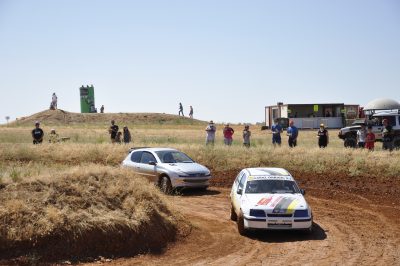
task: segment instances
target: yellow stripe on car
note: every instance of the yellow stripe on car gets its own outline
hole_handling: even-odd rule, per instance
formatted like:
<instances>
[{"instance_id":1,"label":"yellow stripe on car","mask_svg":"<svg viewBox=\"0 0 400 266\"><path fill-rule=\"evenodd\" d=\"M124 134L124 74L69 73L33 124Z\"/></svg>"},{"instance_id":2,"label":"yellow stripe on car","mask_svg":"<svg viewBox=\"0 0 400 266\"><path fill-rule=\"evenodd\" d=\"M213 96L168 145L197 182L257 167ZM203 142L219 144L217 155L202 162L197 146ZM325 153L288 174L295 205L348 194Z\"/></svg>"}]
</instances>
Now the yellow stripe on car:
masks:
<instances>
[{"instance_id":1,"label":"yellow stripe on car","mask_svg":"<svg viewBox=\"0 0 400 266\"><path fill-rule=\"evenodd\" d=\"M289 204L289 207L288 205L287 209L286 213L288 214L292 214L294 212L295 208L299 202L299 200L295 199Z\"/></svg>"}]
</instances>

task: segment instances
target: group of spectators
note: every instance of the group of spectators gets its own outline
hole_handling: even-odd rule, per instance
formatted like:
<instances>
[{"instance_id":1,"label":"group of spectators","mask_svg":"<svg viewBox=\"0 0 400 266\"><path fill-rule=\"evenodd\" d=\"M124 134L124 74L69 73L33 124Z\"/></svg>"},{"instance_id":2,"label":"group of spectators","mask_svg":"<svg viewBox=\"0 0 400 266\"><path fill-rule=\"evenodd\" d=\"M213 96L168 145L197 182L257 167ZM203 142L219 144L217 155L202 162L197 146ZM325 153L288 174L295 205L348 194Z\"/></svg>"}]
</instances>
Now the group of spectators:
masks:
<instances>
[{"instance_id":1,"label":"group of spectators","mask_svg":"<svg viewBox=\"0 0 400 266\"><path fill-rule=\"evenodd\" d=\"M131 134L127 126L124 126L123 128L123 132L119 131L119 129L118 125L116 125L114 120L111 120L111 124L109 128L109 132L111 140L111 143L115 143L120 144L122 143L127 144L131 142L132 140Z\"/></svg>"},{"instance_id":2,"label":"group of spectators","mask_svg":"<svg viewBox=\"0 0 400 266\"><path fill-rule=\"evenodd\" d=\"M31 132L31 133L33 140L33 144L40 144L43 142L44 132L40 127L40 122L38 121L35 122L35 127ZM49 143L55 143L60 142L60 139L58 135L55 130L56 129L51 129L51 131L49 135Z\"/></svg>"},{"instance_id":3,"label":"group of spectators","mask_svg":"<svg viewBox=\"0 0 400 266\"><path fill-rule=\"evenodd\" d=\"M215 136L217 128L216 127L213 121L211 120L207 126L205 130L206 132L206 145L214 145L215 141ZM233 128L227 123L224 127L223 132L224 140L224 144L228 146L231 146L233 142L233 136L235 132ZM242 134L243 142L243 146L248 147L250 147L250 142L251 132L249 129L249 125L245 125Z\"/></svg>"},{"instance_id":4,"label":"group of spectators","mask_svg":"<svg viewBox=\"0 0 400 266\"><path fill-rule=\"evenodd\" d=\"M289 123L289 127L287 129L286 134L288 137L288 146L292 148L297 146L298 130L298 128L294 125L294 121L292 119ZM272 142L275 148L277 146L280 146L282 142L281 136L281 133L283 133L283 129L281 125L278 122L278 120L275 120L274 123L271 128L272 138Z\"/></svg>"},{"instance_id":5,"label":"group of spectators","mask_svg":"<svg viewBox=\"0 0 400 266\"><path fill-rule=\"evenodd\" d=\"M360 148L365 148L369 150L374 150L374 144L376 138L371 126L367 127L363 124L357 132L357 146ZM132 141L132 136L127 126L123 126L123 132L119 131L119 126L112 120L108 131L110 135L111 143L127 144ZM383 127L382 130L382 149L392 151L394 148L394 132L392 126L390 126L387 119L382 120ZM272 143L274 147L281 146L282 141L281 134L283 133L283 129L278 120L275 120L271 128L272 138ZM294 121L291 120L285 134L288 136L288 145L292 148L297 146L297 140L299 133L298 128L294 125ZM317 133L318 141L318 146L321 148L327 148L329 141L329 134L324 124L321 124ZM205 129L206 133L206 145L214 145L215 141L215 137L217 129L213 121L211 120ZM40 144L43 142L44 132L40 127L40 122L36 120L35 127L31 133L33 140L33 144ZM231 146L233 142L234 129L228 123L223 127L224 145ZM251 132L248 125L245 125L242 134L243 142L243 146L250 147ZM49 135L49 143L56 143L60 141L60 139L54 128L52 129Z\"/></svg>"}]
</instances>

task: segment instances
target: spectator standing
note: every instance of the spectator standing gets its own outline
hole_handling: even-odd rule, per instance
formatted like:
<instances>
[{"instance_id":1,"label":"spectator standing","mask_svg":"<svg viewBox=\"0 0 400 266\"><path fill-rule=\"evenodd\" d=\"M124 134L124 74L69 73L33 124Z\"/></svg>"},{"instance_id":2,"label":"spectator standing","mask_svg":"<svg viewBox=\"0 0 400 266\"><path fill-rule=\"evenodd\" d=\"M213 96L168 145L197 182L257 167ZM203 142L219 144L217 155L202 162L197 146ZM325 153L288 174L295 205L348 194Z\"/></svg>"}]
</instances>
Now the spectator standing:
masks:
<instances>
[{"instance_id":1,"label":"spectator standing","mask_svg":"<svg viewBox=\"0 0 400 266\"><path fill-rule=\"evenodd\" d=\"M365 146L365 141L367 133L367 132L366 128L364 124L362 124L360 129L357 132L357 139L358 147L360 148L364 148Z\"/></svg>"},{"instance_id":2,"label":"spectator standing","mask_svg":"<svg viewBox=\"0 0 400 266\"><path fill-rule=\"evenodd\" d=\"M383 119L382 124L383 124L382 133L382 142L383 140L382 148L383 150L387 150L392 151L394 147L394 143L393 142L394 138L393 129L391 125L390 126L387 119Z\"/></svg>"},{"instance_id":3,"label":"spectator standing","mask_svg":"<svg viewBox=\"0 0 400 266\"><path fill-rule=\"evenodd\" d=\"M228 122L226 125L225 123L225 126L223 130L224 140L224 144L230 146L232 145L234 130L230 126Z\"/></svg>"},{"instance_id":4,"label":"spectator standing","mask_svg":"<svg viewBox=\"0 0 400 266\"><path fill-rule=\"evenodd\" d=\"M213 122L212 120L211 120L205 130L206 132L206 145L210 145L208 144L214 145L215 139L216 127Z\"/></svg>"},{"instance_id":5,"label":"spectator standing","mask_svg":"<svg viewBox=\"0 0 400 266\"><path fill-rule=\"evenodd\" d=\"M292 119L289 123L289 128L288 126L287 131L288 141L289 147L293 147L292 148L297 146L297 144L298 130L296 126L294 126L294 122Z\"/></svg>"},{"instance_id":6,"label":"spectator standing","mask_svg":"<svg viewBox=\"0 0 400 266\"><path fill-rule=\"evenodd\" d=\"M318 144L320 148L326 148L329 142L329 138L328 131L326 129L324 124L320 124L320 128L317 133L318 139Z\"/></svg>"},{"instance_id":7,"label":"spectator standing","mask_svg":"<svg viewBox=\"0 0 400 266\"><path fill-rule=\"evenodd\" d=\"M131 142L131 134L127 126L124 126L123 131L123 138L124 144L127 144Z\"/></svg>"},{"instance_id":8,"label":"spectator standing","mask_svg":"<svg viewBox=\"0 0 400 266\"><path fill-rule=\"evenodd\" d=\"M181 113L183 117L184 115L183 111L183 107L182 103L179 103L179 112L178 114L180 117Z\"/></svg>"},{"instance_id":9,"label":"spectator standing","mask_svg":"<svg viewBox=\"0 0 400 266\"><path fill-rule=\"evenodd\" d=\"M375 136L375 135L372 131L372 126L368 126L368 132L366 136L365 143L365 148L367 148L369 150L374 150Z\"/></svg>"},{"instance_id":10,"label":"spectator standing","mask_svg":"<svg viewBox=\"0 0 400 266\"><path fill-rule=\"evenodd\" d=\"M56 143L60 141L59 138L58 134L56 133L55 129L51 129L51 131L49 135L49 143Z\"/></svg>"},{"instance_id":11,"label":"spectator standing","mask_svg":"<svg viewBox=\"0 0 400 266\"><path fill-rule=\"evenodd\" d=\"M122 133L119 131L118 131L115 138L115 143L121 144L121 139Z\"/></svg>"},{"instance_id":12,"label":"spectator standing","mask_svg":"<svg viewBox=\"0 0 400 266\"><path fill-rule=\"evenodd\" d=\"M281 138L282 128L280 124L278 123L279 121L277 118L274 122L274 123L271 128L272 136L272 142L275 148L276 144L281 145Z\"/></svg>"},{"instance_id":13,"label":"spectator standing","mask_svg":"<svg viewBox=\"0 0 400 266\"><path fill-rule=\"evenodd\" d=\"M119 130L119 129L118 125L116 125L114 120L112 120L111 123L111 125L109 129L110 139L111 137L111 142L114 143L118 132Z\"/></svg>"},{"instance_id":14,"label":"spectator standing","mask_svg":"<svg viewBox=\"0 0 400 266\"><path fill-rule=\"evenodd\" d=\"M193 108L190 104L190 109L189 116L192 120L193 118Z\"/></svg>"},{"instance_id":15,"label":"spectator standing","mask_svg":"<svg viewBox=\"0 0 400 266\"><path fill-rule=\"evenodd\" d=\"M100 113L104 113L104 105L102 105L100 109Z\"/></svg>"},{"instance_id":16,"label":"spectator standing","mask_svg":"<svg viewBox=\"0 0 400 266\"><path fill-rule=\"evenodd\" d=\"M248 148L250 147L250 143L251 131L249 129L249 125L245 125L245 127L243 131L243 145Z\"/></svg>"},{"instance_id":17,"label":"spectator standing","mask_svg":"<svg viewBox=\"0 0 400 266\"><path fill-rule=\"evenodd\" d=\"M33 144L41 144L43 141L44 132L43 131L40 127L40 123L41 122L37 121L35 123L35 127L31 132L33 140Z\"/></svg>"},{"instance_id":18,"label":"spectator standing","mask_svg":"<svg viewBox=\"0 0 400 266\"><path fill-rule=\"evenodd\" d=\"M56 110L57 108L57 103L58 99L55 93L52 94L51 108L49 109Z\"/></svg>"}]
</instances>

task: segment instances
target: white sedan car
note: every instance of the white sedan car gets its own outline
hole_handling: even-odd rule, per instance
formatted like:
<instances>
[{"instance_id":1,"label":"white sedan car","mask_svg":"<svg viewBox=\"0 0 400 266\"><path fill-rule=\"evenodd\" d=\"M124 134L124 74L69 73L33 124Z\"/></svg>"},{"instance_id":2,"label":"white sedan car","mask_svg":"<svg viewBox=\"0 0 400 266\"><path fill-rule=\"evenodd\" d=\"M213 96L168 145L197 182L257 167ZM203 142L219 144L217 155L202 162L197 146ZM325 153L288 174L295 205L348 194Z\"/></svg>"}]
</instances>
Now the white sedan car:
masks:
<instances>
[{"instance_id":1,"label":"white sedan car","mask_svg":"<svg viewBox=\"0 0 400 266\"><path fill-rule=\"evenodd\" d=\"M131 169L141 175L143 175L160 187L163 192L167 194L171 193L174 188L187 188L189 187L206 189L209 185L209 180L211 176L210 170L204 166L195 162L186 154L177 150L169 148L133 148L122 162L122 165Z\"/></svg>"},{"instance_id":2,"label":"white sedan car","mask_svg":"<svg viewBox=\"0 0 400 266\"><path fill-rule=\"evenodd\" d=\"M247 230L252 229L261 229L274 230L278 229L289 230L307 230L311 232L313 223L313 219L312 212L303 195L305 191L300 189L289 172L281 168L246 168L239 173L235 180L230 194L231 202L231 219L237 221L238 230L241 235L245 235Z\"/></svg>"}]
</instances>

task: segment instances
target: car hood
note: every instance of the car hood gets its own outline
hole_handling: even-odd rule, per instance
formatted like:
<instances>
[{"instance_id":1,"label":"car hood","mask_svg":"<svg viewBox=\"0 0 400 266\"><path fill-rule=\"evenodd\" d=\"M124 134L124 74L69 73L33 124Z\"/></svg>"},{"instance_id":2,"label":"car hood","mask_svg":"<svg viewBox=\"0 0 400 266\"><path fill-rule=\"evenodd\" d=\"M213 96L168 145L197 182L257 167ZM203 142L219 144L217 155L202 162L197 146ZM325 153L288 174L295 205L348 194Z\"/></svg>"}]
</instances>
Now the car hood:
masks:
<instances>
[{"instance_id":1,"label":"car hood","mask_svg":"<svg viewBox=\"0 0 400 266\"><path fill-rule=\"evenodd\" d=\"M196 174L200 173L204 174L208 174L210 173L209 169L202 165L194 162L195 163L173 163L167 164L169 163L163 163L159 165L166 169L171 171L187 173L188 174Z\"/></svg>"},{"instance_id":2,"label":"car hood","mask_svg":"<svg viewBox=\"0 0 400 266\"><path fill-rule=\"evenodd\" d=\"M245 194L242 198L242 205L246 206L249 209L259 209L266 210L271 213L290 213L295 210L303 210L308 208L308 205L302 194L290 194L284 193L286 194Z\"/></svg>"}]
</instances>

